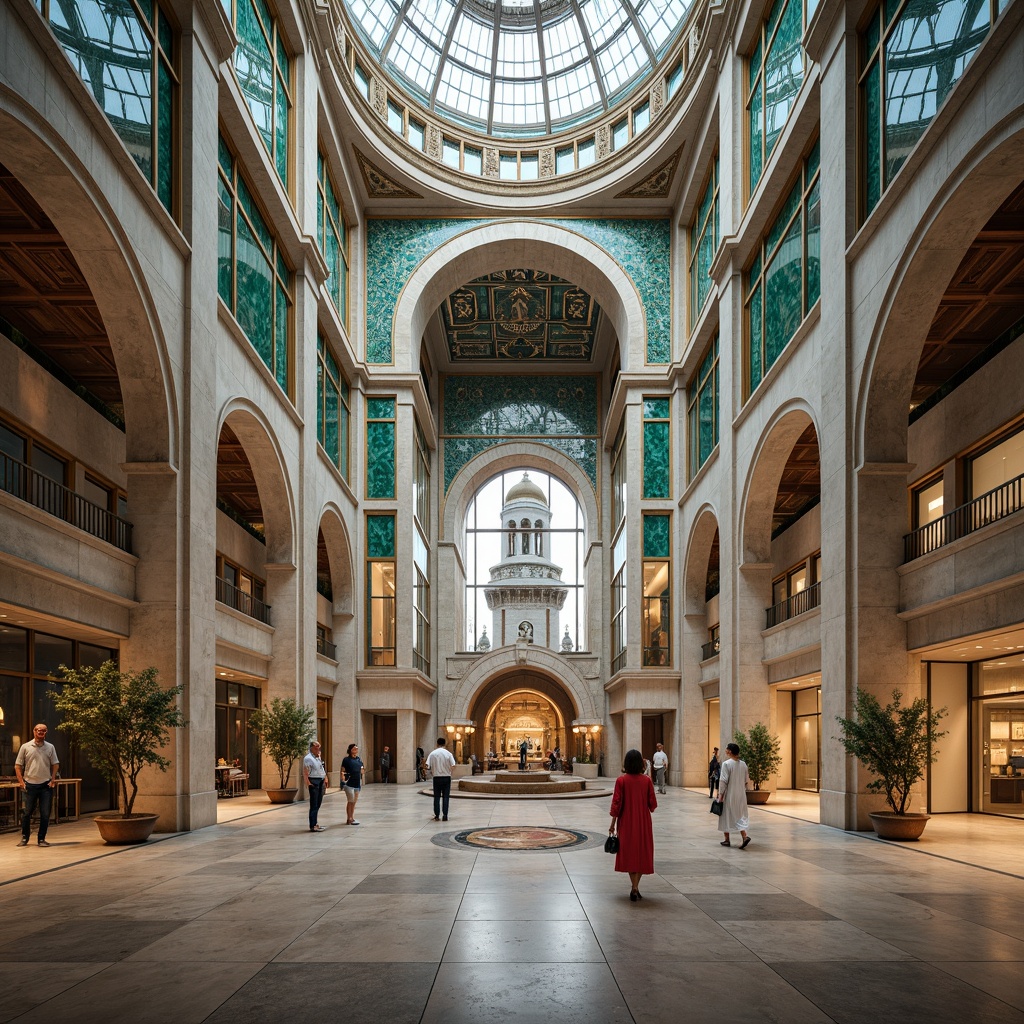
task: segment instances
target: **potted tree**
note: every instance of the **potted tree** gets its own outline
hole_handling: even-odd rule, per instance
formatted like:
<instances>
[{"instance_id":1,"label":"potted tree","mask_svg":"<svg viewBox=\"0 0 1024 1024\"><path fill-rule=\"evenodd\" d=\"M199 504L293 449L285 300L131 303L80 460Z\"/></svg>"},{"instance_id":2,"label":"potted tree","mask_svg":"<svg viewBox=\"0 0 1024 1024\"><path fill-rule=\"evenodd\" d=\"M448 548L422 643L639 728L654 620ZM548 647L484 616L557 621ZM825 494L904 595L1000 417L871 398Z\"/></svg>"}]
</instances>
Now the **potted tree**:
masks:
<instances>
[{"instance_id":1,"label":"potted tree","mask_svg":"<svg viewBox=\"0 0 1024 1024\"><path fill-rule=\"evenodd\" d=\"M51 690L49 694L61 719L58 727L78 743L96 769L117 788L118 815L97 815L94 820L104 841L109 844L143 843L155 829L159 815L134 812L140 774L146 766L166 771L172 763L158 752L168 743L171 730L187 725L177 702L184 686L162 688L157 679L157 669L150 667L138 672L121 670L110 659L98 667L69 668L60 665L62 686Z\"/></svg>"},{"instance_id":2,"label":"potted tree","mask_svg":"<svg viewBox=\"0 0 1024 1024\"><path fill-rule=\"evenodd\" d=\"M749 732L735 731L734 740L740 748L740 758L746 763L753 790L747 793L747 799L749 804L764 804L769 800L770 790L760 788L778 771L782 761L780 750L781 743L779 737L771 733L765 724L758 722L751 726Z\"/></svg>"},{"instance_id":3,"label":"potted tree","mask_svg":"<svg viewBox=\"0 0 1024 1024\"><path fill-rule=\"evenodd\" d=\"M864 787L869 792L883 792L890 811L868 812L874 829L880 838L907 840L917 840L922 833L930 815L906 811L913 785L923 778L928 765L936 760L934 743L947 733L938 731L938 725L947 712L946 708L930 712L927 700L921 697L903 705L901 690L893 690L892 701L883 708L876 696L858 687L853 718L836 717L842 731L839 739L847 753L857 758L876 778Z\"/></svg>"},{"instance_id":4,"label":"potted tree","mask_svg":"<svg viewBox=\"0 0 1024 1024\"><path fill-rule=\"evenodd\" d=\"M249 729L258 736L262 750L278 769L280 781L279 789L265 788L267 795L272 803L291 803L295 798L299 788L289 786L295 761L304 756L311 741L316 735L315 713L311 707L299 704L292 698L274 698L271 703L253 712L249 719Z\"/></svg>"}]
</instances>

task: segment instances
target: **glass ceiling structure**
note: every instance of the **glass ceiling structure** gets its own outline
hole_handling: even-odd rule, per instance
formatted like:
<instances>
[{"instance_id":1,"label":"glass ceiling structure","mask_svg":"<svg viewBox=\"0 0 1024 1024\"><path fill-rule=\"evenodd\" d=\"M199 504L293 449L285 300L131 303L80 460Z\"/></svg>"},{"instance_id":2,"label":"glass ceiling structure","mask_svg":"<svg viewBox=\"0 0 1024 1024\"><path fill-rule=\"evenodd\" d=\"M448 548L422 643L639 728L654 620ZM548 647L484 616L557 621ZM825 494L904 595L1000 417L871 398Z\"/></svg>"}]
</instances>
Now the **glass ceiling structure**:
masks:
<instances>
[{"instance_id":1,"label":"glass ceiling structure","mask_svg":"<svg viewBox=\"0 0 1024 1024\"><path fill-rule=\"evenodd\" d=\"M535 137L575 126L605 111L650 74L674 40L695 0L499 0L497 4L484 0L345 0L355 23L374 56L401 87L438 116L492 136Z\"/></svg>"}]
</instances>

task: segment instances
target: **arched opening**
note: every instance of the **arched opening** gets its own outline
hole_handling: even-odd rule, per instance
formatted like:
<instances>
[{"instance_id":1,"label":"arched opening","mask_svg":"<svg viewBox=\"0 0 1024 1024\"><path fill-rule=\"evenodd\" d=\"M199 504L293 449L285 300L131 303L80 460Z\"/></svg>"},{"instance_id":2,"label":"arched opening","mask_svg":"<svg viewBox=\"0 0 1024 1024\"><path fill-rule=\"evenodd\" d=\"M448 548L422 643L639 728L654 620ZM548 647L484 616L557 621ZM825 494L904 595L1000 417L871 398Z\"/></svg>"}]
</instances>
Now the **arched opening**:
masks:
<instances>
[{"instance_id":1,"label":"arched opening","mask_svg":"<svg viewBox=\"0 0 1024 1024\"><path fill-rule=\"evenodd\" d=\"M585 533L583 511L569 487L554 474L521 466L494 474L475 491L468 504L464 522L465 604L466 640L469 650L485 650L513 643L520 638L557 650L585 650Z\"/></svg>"}]
</instances>

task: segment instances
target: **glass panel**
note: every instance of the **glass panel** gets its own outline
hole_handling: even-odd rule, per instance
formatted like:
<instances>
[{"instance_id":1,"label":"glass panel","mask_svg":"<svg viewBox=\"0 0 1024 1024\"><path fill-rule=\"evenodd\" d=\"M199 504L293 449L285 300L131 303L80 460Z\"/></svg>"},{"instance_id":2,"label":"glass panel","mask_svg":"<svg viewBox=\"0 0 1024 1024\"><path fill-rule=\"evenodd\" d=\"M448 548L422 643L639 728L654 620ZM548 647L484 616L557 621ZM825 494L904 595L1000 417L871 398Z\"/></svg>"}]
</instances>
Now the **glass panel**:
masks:
<instances>
[{"instance_id":1,"label":"glass panel","mask_svg":"<svg viewBox=\"0 0 1024 1024\"><path fill-rule=\"evenodd\" d=\"M816 181L807 199L806 226L806 253L807 257L806 272L806 300L803 312L805 315L820 296L820 183Z\"/></svg>"},{"instance_id":2,"label":"glass panel","mask_svg":"<svg viewBox=\"0 0 1024 1024\"><path fill-rule=\"evenodd\" d=\"M28 665L28 631L10 626L0 626L0 669L20 671L27 671Z\"/></svg>"},{"instance_id":3,"label":"glass panel","mask_svg":"<svg viewBox=\"0 0 1024 1024\"><path fill-rule=\"evenodd\" d=\"M753 192L763 172L764 156L764 136L762 120L763 112L763 82L759 80L750 99L748 119L749 143L749 178L748 185L749 191Z\"/></svg>"},{"instance_id":4,"label":"glass panel","mask_svg":"<svg viewBox=\"0 0 1024 1024\"><path fill-rule=\"evenodd\" d=\"M238 44L234 56L234 69L251 114L268 152L274 155L275 149L273 133L274 69L273 56L251 0L237 0L235 29L238 37Z\"/></svg>"},{"instance_id":5,"label":"glass panel","mask_svg":"<svg viewBox=\"0 0 1024 1024\"><path fill-rule=\"evenodd\" d=\"M463 168L466 173L476 175L481 175L483 170L482 165L482 150L469 147L465 147L463 156L464 160L464 164Z\"/></svg>"},{"instance_id":6,"label":"glass panel","mask_svg":"<svg viewBox=\"0 0 1024 1024\"><path fill-rule=\"evenodd\" d=\"M819 773L818 768L820 735L820 715L814 714L798 715L794 723L796 732L795 741L796 767L794 783L796 789L817 792L819 785ZM799 691L797 697L805 691ZM816 691L807 691L813 695Z\"/></svg>"},{"instance_id":7,"label":"glass panel","mask_svg":"<svg viewBox=\"0 0 1024 1024\"><path fill-rule=\"evenodd\" d=\"M765 370L773 364L794 334L802 319L802 247L800 218L795 218L765 273Z\"/></svg>"},{"instance_id":8,"label":"glass panel","mask_svg":"<svg viewBox=\"0 0 1024 1024\"><path fill-rule=\"evenodd\" d=\"M777 31L765 59L765 155L771 154L781 134L803 79L803 60L801 42L803 13L801 0L788 0L778 25Z\"/></svg>"},{"instance_id":9,"label":"glass panel","mask_svg":"<svg viewBox=\"0 0 1024 1024\"><path fill-rule=\"evenodd\" d=\"M174 104L175 86L170 70L162 60L159 64L158 77L159 96L157 105L158 129L158 147L156 173L156 187L159 198L166 209L173 214L174 156L175 147L174 126Z\"/></svg>"},{"instance_id":10,"label":"glass panel","mask_svg":"<svg viewBox=\"0 0 1024 1024\"><path fill-rule=\"evenodd\" d=\"M618 150L628 142L629 138L628 121L624 118L612 127L612 150Z\"/></svg>"},{"instance_id":11,"label":"glass panel","mask_svg":"<svg viewBox=\"0 0 1024 1024\"><path fill-rule=\"evenodd\" d=\"M35 633L33 673L37 675L46 675L57 672L60 665L73 666L73 644L71 640L41 633Z\"/></svg>"},{"instance_id":12,"label":"glass panel","mask_svg":"<svg viewBox=\"0 0 1024 1024\"><path fill-rule=\"evenodd\" d=\"M0 776L13 777L15 773L14 763L21 746L30 736L27 730L31 725L25 721L25 682L23 678L0 675L0 707L4 711L3 718L0 722ZM2 643L2 630L0 630L0 643Z\"/></svg>"},{"instance_id":13,"label":"glass panel","mask_svg":"<svg viewBox=\"0 0 1024 1024\"><path fill-rule=\"evenodd\" d=\"M1024 473L1024 430L1015 434L984 453L971 460L971 498L976 498Z\"/></svg>"},{"instance_id":14,"label":"glass panel","mask_svg":"<svg viewBox=\"0 0 1024 1024\"><path fill-rule=\"evenodd\" d=\"M763 374L763 343L764 333L762 291L759 285L753 292L749 301L749 391L753 391L761 381Z\"/></svg>"},{"instance_id":15,"label":"glass panel","mask_svg":"<svg viewBox=\"0 0 1024 1024\"><path fill-rule=\"evenodd\" d=\"M392 131L401 136L404 135L404 110L392 102L388 100L387 109L387 122Z\"/></svg>"},{"instance_id":16,"label":"glass panel","mask_svg":"<svg viewBox=\"0 0 1024 1024\"><path fill-rule=\"evenodd\" d=\"M574 151L572 147L567 147L556 150L556 174L568 173L575 170L575 162Z\"/></svg>"},{"instance_id":17,"label":"glass panel","mask_svg":"<svg viewBox=\"0 0 1024 1024\"><path fill-rule=\"evenodd\" d=\"M425 125L410 119L408 129L408 142L415 148L421 151L425 150Z\"/></svg>"},{"instance_id":18,"label":"glass panel","mask_svg":"<svg viewBox=\"0 0 1024 1024\"><path fill-rule=\"evenodd\" d=\"M518 174L518 163L516 154L501 154L499 160L499 176L501 180L517 180Z\"/></svg>"},{"instance_id":19,"label":"glass panel","mask_svg":"<svg viewBox=\"0 0 1024 1024\"><path fill-rule=\"evenodd\" d=\"M594 162L596 154L595 143L593 139L585 141L578 144L578 165L580 169L590 165Z\"/></svg>"},{"instance_id":20,"label":"glass panel","mask_svg":"<svg viewBox=\"0 0 1024 1024\"><path fill-rule=\"evenodd\" d=\"M272 354L273 304L274 274L245 218L238 216L237 221L237 299L235 315L240 326L267 367L273 370Z\"/></svg>"}]
</instances>

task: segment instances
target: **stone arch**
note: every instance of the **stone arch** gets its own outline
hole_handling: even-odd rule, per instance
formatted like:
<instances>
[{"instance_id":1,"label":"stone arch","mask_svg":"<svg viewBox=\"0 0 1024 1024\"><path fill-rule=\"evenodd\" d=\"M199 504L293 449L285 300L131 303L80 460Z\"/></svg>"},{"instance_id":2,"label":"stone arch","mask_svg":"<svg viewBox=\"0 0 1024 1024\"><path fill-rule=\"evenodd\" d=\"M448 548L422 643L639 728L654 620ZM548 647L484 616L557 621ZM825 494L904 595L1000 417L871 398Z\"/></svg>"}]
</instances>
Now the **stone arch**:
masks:
<instances>
[{"instance_id":1,"label":"stone arch","mask_svg":"<svg viewBox=\"0 0 1024 1024\"><path fill-rule=\"evenodd\" d=\"M1024 113L1019 113L983 138L931 204L912 233L877 314L859 385L855 439L855 464L906 462L910 397L926 336L941 298L973 240L1010 193L1021 184L1024 161Z\"/></svg>"},{"instance_id":2,"label":"stone arch","mask_svg":"<svg viewBox=\"0 0 1024 1024\"><path fill-rule=\"evenodd\" d=\"M448 700L448 710L444 717L454 720L468 719L482 692L497 678L525 672L549 679L562 688L570 697L576 718L588 721L603 721L603 709L599 709L591 691L588 681L572 661L551 650L530 645L524 651L513 645L496 649L476 659L469 671L464 675Z\"/></svg>"},{"instance_id":3,"label":"stone arch","mask_svg":"<svg viewBox=\"0 0 1024 1024\"><path fill-rule=\"evenodd\" d=\"M645 365L646 325L643 304L635 285L619 264L605 250L583 236L561 226L533 221L508 221L471 228L437 248L419 264L400 292L394 316L393 356L396 369L419 373L419 344L429 320L445 298L469 280L518 265L551 273L580 286L595 298L616 332L624 368Z\"/></svg>"},{"instance_id":4,"label":"stone arch","mask_svg":"<svg viewBox=\"0 0 1024 1024\"><path fill-rule=\"evenodd\" d=\"M8 90L0 94L0 134L4 140L2 163L15 174L56 227L78 263L102 318L117 368L124 406L127 462L178 464L178 426L171 364L157 311L130 239L118 216L79 159L50 123Z\"/></svg>"},{"instance_id":5,"label":"stone arch","mask_svg":"<svg viewBox=\"0 0 1024 1024\"><path fill-rule=\"evenodd\" d=\"M460 535L470 501L480 488L493 477L504 471L520 468L534 468L558 477L570 490L583 510L588 538L598 536L599 522L596 495L591 483L578 464L550 446L535 442L518 441L498 444L470 460L455 477L444 500L443 521L443 542L457 542Z\"/></svg>"},{"instance_id":6,"label":"stone arch","mask_svg":"<svg viewBox=\"0 0 1024 1024\"><path fill-rule=\"evenodd\" d=\"M684 569L683 591L684 615L704 615L706 603L707 570L715 534L719 529L719 520L716 512L710 504L705 503L696 513L687 542Z\"/></svg>"},{"instance_id":7,"label":"stone arch","mask_svg":"<svg viewBox=\"0 0 1024 1024\"><path fill-rule=\"evenodd\" d=\"M741 557L743 562L767 563L771 561L772 518L778 489L787 461L795 443L810 423L820 440L820 428L810 407L801 400L793 400L785 404L774 414L765 427L757 443L748 469L740 503L740 519Z\"/></svg>"},{"instance_id":8,"label":"stone arch","mask_svg":"<svg viewBox=\"0 0 1024 1024\"><path fill-rule=\"evenodd\" d=\"M295 566L294 503L286 464L272 428L259 407L249 400L236 399L226 404L219 419L216 435L217 440L224 425L230 426L245 451L251 466L264 516L264 531L268 563Z\"/></svg>"},{"instance_id":9,"label":"stone arch","mask_svg":"<svg viewBox=\"0 0 1024 1024\"><path fill-rule=\"evenodd\" d=\"M354 613L355 575L351 543L345 522L337 505L331 502L322 509L319 521L319 529L323 535L331 571L333 595L333 615L352 617Z\"/></svg>"}]
</instances>

